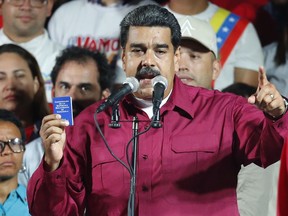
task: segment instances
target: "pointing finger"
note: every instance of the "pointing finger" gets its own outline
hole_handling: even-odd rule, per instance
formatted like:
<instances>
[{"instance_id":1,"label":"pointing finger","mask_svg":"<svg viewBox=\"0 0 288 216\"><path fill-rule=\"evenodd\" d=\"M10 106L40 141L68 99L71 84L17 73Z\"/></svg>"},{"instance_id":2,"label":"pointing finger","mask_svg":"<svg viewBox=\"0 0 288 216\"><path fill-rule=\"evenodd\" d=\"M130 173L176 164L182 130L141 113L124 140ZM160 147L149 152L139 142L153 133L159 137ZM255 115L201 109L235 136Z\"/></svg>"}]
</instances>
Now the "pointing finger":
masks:
<instances>
[{"instance_id":1,"label":"pointing finger","mask_svg":"<svg viewBox=\"0 0 288 216\"><path fill-rule=\"evenodd\" d=\"M262 65L259 69L259 75L258 79L259 83L258 87L260 87L260 89L265 85L269 83L268 78L267 80L266 72L263 66Z\"/></svg>"}]
</instances>

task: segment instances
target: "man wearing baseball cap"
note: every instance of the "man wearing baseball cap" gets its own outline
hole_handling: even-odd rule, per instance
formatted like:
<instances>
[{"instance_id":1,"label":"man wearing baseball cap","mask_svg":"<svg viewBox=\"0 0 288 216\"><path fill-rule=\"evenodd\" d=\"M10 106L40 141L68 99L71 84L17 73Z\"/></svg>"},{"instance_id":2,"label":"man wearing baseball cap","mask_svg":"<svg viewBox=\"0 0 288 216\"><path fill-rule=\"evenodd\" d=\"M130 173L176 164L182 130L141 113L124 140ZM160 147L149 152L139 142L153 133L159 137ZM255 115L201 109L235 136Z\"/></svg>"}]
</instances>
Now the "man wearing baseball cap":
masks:
<instances>
[{"instance_id":1,"label":"man wearing baseball cap","mask_svg":"<svg viewBox=\"0 0 288 216\"><path fill-rule=\"evenodd\" d=\"M181 43L179 71L175 73L182 81L184 83L188 85L202 87L210 89L213 88L213 84L219 75L220 71L220 64L218 60L218 53L217 49L216 36L214 31L208 22L194 18L191 16L188 16L178 19L178 21L181 27L182 36Z\"/></svg>"},{"instance_id":2,"label":"man wearing baseball cap","mask_svg":"<svg viewBox=\"0 0 288 216\"><path fill-rule=\"evenodd\" d=\"M179 71L175 73L186 85L202 87L212 90L214 81L216 80L220 73L221 68L218 59L216 36L212 28L209 23L190 16L178 19L178 21L181 27L181 33L182 33L180 54ZM264 187L265 183L261 178L266 171L254 164L250 164L245 167L242 166L238 176L237 195L238 208L241 215L255 215L262 203L260 202L269 202L265 196L267 192ZM244 85L247 87L253 88L252 87L242 83L236 83Z\"/></svg>"}]
</instances>

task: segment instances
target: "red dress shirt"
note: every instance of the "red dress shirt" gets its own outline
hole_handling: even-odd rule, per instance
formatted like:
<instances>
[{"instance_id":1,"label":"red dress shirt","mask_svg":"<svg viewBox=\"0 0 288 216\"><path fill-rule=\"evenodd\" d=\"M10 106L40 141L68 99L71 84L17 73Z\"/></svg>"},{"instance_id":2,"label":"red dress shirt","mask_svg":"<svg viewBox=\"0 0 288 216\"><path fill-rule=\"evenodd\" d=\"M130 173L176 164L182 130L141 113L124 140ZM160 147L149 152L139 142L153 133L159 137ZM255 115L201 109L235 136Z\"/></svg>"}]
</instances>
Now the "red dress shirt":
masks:
<instances>
[{"instance_id":1,"label":"red dress shirt","mask_svg":"<svg viewBox=\"0 0 288 216\"><path fill-rule=\"evenodd\" d=\"M277 209L277 216L287 216L288 214L288 204L287 206L288 200L288 145L288 137L287 137L285 145L284 145L281 157L280 171L279 178L278 192Z\"/></svg>"},{"instance_id":2,"label":"red dress shirt","mask_svg":"<svg viewBox=\"0 0 288 216\"><path fill-rule=\"evenodd\" d=\"M247 99L227 93L186 86L176 77L173 91L165 105L161 109L162 128L152 128L139 137L138 150L139 149L136 184L136 215L179 216L191 215L228 216L239 215L236 195L237 175L241 165L245 165L254 162L265 167L274 162L279 160L283 143L283 137L288 127L287 114L278 120L273 121L254 106L247 103ZM30 210L33 215L63 216L68 215L83 215L84 209L87 215L111 215L116 216L127 215L127 208L130 186L130 176L128 170L112 157L96 129L93 116L100 103L96 103L85 110L76 118L75 126L67 128L67 141L62 162L59 168L55 171L50 173L45 171L42 163L29 181L28 190L28 198ZM104 111L97 115L99 124L113 153L126 163L126 147L133 134L132 127L132 118L137 115L139 122L139 132L143 131L150 125L150 120L146 113L134 107L128 100L124 100L119 106L120 110L121 127L116 129L109 127L111 110Z\"/></svg>"}]
</instances>

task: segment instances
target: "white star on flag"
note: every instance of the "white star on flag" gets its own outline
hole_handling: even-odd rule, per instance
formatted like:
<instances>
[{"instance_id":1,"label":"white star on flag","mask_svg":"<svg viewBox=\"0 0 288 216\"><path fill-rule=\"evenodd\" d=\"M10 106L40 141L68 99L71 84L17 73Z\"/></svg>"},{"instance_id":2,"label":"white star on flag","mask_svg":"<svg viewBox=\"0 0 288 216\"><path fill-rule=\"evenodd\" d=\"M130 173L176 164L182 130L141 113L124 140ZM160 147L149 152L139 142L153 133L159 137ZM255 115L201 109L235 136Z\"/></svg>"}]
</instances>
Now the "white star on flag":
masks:
<instances>
[{"instance_id":1,"label":"white star on flag","mask_svg":"<svg viewBox=\"0 0 288 216\"><path fill-rule=\"evenodd\" d=\"M217 37L217 43L221 43L223 41L221 37Z\"/></svg>"},{"instance_id":2,"label":"white star on flag","mask_svg":"<svg viewBox=\"0 0 288 216\"><path fill-rule=\"evenodd\" d=\"M229 18L229 22L235 22L235 18L231 17Z\"/></svg>"},{"instance_id":3,"label":"white star on flag","mask_svg":"<svg viewBox=\"0 0 288 216\"><path fill-rule=\"evenodd\" d=\"M229 28L225 26L225 27L222 28L223 33L224 32L228 32L229 30Z\"/></svg>"}]
</instances>

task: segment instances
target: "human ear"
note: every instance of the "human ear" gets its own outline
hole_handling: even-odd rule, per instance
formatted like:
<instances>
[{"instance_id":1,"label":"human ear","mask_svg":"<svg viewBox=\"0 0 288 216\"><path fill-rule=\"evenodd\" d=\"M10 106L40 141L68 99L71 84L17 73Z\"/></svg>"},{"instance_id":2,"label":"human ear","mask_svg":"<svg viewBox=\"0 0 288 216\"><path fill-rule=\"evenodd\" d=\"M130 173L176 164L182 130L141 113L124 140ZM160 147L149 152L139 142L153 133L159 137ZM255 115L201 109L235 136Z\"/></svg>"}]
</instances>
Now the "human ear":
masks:
<instances>
[{"instance_id":1,"label":"human ear","mask_svg":"<svg viewBox=\"0 0 288 216\"><path fill-rule=\"evenodd\" d=\"M35 77L33 83L34 81L34 94L36 94L38 92L39 88L40 85L38 80L37 77Z\"/></svg>"}]
</instances>

